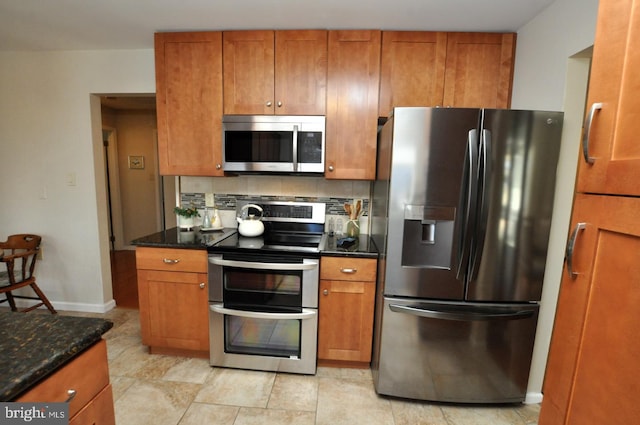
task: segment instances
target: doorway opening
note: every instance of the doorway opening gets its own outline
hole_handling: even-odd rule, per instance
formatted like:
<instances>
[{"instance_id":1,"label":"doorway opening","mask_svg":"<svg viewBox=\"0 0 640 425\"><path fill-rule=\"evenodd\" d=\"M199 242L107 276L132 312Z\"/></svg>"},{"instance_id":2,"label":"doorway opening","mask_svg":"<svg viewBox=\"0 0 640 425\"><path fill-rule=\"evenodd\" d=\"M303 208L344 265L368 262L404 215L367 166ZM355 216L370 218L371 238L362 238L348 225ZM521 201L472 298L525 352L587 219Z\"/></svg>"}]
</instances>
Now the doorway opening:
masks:
<instances>
[{"instance_id":1,"label":"doorway opening","mask_svg":"<svg viewBox=\"0 0 640 425\"><path fill-rule=\"evenodd\" d=\"M171 200L165 201L165 193L175 193L175 178L159 176L157 154L157 126L154 95L101 95L100 100L104 151L105 185L109 239L113 296L117 306L129 308L138 308L135 248L129 243L134 239L166 229L165 207Z\"/></svg>"}]
</instances>

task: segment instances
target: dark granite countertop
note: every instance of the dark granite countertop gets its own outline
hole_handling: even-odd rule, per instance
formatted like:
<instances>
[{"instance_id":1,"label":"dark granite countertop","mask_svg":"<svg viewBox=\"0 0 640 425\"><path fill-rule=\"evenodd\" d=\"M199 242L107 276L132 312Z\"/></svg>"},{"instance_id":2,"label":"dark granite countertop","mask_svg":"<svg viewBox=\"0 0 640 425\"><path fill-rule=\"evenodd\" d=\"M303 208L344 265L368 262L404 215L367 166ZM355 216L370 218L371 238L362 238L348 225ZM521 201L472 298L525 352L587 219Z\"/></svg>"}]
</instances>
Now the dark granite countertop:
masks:
<instances>
[{"instance_id":1,"label":"dark granite countertop","mask_svg":"<svg viewBox=\"0 0 640 425\"><path fill-rule=\"evenodd\" d=\"M236 228L225 228L220 231L206 232L202 232L196 227L194 231L186 232L174 227L169 229L136 239L131 242L132 245L141 246L164 248L205 249L236 233ZM367 234L361 234L356 240L345 240L346 235L340 236L328 236L326 245L320 254L331 256L353 256L373 258L378 258L378 250L372 239Z\"/></svg>"},{"instance_id":2,"label":"dark granite countertop","mask_svg":"<svg viewBox=\"0 0 640 425\"><path fill-rule=\"evenodd\" d=\"M34 313L20 313L8 311L0 311L0 401L11 401L46 377L89 347L101 339L102 335L112 327L113 323L107 320L97 318L75 317Z\"/></svg>"},{"instance_id":3,"label":"dark granite countertop","mask_svg":"<svg viewBox=\"0 0 640 425\"><path fill-rule=\"evenodd\" d=\"M229 236L236 233L236 228L224 228L220 230L203 232L196 226L193 231L186 231L182 230L177 227L173 227L164 231L162 231L136 239L131 242L132 245L141 246L165 248L200 249L206 249L207 247L215 244Z\"/></svg>"},{"instance_id":4,"label":"dark granite countertop","mask_svg":"<svg viewBox=\"0 0 640 425\"><path fill-rule=\"evenodd\" d=\"M357 238L347 238L346 235L338 236L334 235L327 238L326 247L322 250L321 255L330 256L347 256L371 258L378 258L378 250L372 239L366 234L362 234Z\"/></svg>"}]
</instances>

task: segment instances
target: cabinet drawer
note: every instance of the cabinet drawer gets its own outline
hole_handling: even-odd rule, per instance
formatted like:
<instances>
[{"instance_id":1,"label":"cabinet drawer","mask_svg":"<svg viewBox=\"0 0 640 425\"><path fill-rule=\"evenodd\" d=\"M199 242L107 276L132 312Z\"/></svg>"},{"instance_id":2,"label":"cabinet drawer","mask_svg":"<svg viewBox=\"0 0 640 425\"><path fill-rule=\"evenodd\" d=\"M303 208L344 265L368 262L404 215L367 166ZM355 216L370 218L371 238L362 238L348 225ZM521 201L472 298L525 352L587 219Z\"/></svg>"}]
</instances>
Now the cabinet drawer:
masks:
<instances>
[{"instance_id":1,"label":"cabinet drawer","mask_svg":"<svg viewBox=\"0 0 640 425\"><path fill-rule=\"evenodd\" d=\"M207 250L201 250L176 249L166 248L156 248L138 247L136 250L136 265L137 269L172 271L182 271L203 273L207 273Z\"/></svg>"},{"instance_id":2,"label":"cabinet drawer","mask_svg":"<svg viewBox=\"0 0 640 425\"><path fill-rule=\"evenodd\" d=\"M98 425L115 425L115 415L112 389L111 385L109 385L81 410L70 420L69 425L85 425L89 424Z\"/></svg>"},{"instance_id":3,"label":"cabinet drawer","mask_svg":"<svg viewBox=\"0 0 640 425\"><path fill-rule=\"evenodd\" d=\"M321 261L320 278L328 280L372 281L376 280L377 259L354 258L338 257L322 257Z\"/></svg>"},{"instance_id":4,"label":"cabinet drawer","mask_svg":"<svg viewBox=\"0 0 640 425\"><path fill-rule=\"evenodd\" d=\"M76 395L69 404L69 416L72 417L89 402L109 384L107 353L105 340L101 340L83 353L61 368L15 401L22 402L63 402L69 398L67 391L72 389L76 391Z\"/></svg>"}]
</instances>

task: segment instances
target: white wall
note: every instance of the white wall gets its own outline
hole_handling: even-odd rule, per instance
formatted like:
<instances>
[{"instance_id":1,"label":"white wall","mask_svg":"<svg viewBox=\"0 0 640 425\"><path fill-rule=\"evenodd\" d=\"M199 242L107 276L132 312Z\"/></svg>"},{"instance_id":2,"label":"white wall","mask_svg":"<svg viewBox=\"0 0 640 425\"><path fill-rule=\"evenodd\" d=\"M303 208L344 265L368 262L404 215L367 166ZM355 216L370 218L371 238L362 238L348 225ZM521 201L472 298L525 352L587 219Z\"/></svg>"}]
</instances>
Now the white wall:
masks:
<instances>
[{"instance_id":1,"label":"white wall","mask_svg":"<svg viewBox=\"0 0 640 425\"><path fill-rule=\"evenodd\" d=\"M527 402L540 402L541 395L563 264L564 252L572 205L577 161L589 67L589 60L574 56L593 45L598 0L558 0L518 31L512 105L513 109L563 110L565 116L556 188L549 249L535 346L527 394Z\"/></svg>"},{"instance_id":2,"label":"white wall","mask_svg":"<svg viewBox=\"0 0 640 425\"><path fill-rule=\"evenodd\" d=\"M155 111L135 111L119 111L116 115L116 121L120 193L124 223L123 245L128 245L131 240L151 234L161 230L161 226L156 217L156 210L160 204L157 178L158 172L155 160L157 149L155 141L155 131L157 127L157 123ZM133 169L129 168L128 160L130 155L144 156L144 169Z\"/></svg>"},{"instance_id":3,"label":"white wall","mask_svg":"<svg viewBox=\"0 0 640 425\"><path fill-rule=\"evenodd\" d=\"M153 50L148 50L116 51L0 52L0 240L13 233L32 232L43 236L43 259L38 266L37 277L40 285L57 308L73 310L102 311L111 307L112 299L106 224L106 203L103 174L96 175L94 169L102 170L102 152L99 99L90 93L155 93Z\"/></svg>"}]
</instances>

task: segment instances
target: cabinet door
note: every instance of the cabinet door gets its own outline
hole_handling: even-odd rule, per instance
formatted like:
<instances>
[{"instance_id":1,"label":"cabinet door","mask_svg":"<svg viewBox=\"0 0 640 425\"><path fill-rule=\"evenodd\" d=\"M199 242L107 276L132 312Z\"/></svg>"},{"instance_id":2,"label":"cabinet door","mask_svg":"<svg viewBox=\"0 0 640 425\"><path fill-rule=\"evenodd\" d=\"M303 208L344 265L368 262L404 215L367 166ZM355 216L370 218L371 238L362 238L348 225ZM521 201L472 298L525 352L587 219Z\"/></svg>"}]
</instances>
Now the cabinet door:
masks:
<instances>
[{"instance_id":1,"label":"cabinet door","mask_svg":"<svg viewBox=\"0 0 640 425\"><path fill-rule=\"evenodd\" d=\"M224 114L274 114L274 31L229 31L223 33L224 93Z\"/></svg>"},{"instance_id":2,"label":"cabinet door","mask_svg":"<svg viewBox=\"0 0 640 425\"><path fill-rule=\"evenodd\" d=\"M640 146L637 140L640 129L640 72L640 0L621 0L619 1L601 1L599 7L587 105L587 117L582 141L583 146L578 175L578 192L605 193L629 195L640 195Z\"/></svg>"},{"instance_id":3,"label":"cabinet door","mask_svg":"<svg viewBox=\"0 0 640 425\"><path fill-rule=\"evenodd\" d=\"M151 347L159 347L199 351L209 351L208 303L207 274L201 273L176 272L147 270L138 270L138 280L141 328L143 343Z\"/></svg>"},{"instance_id":4,"label":"cabinet door","mask_svg":"<svg viewBox=\"0 0 640 425\"><path fill-rule=\"evenodd\" d=\"M275 35L275 113L282 115L326 115L327 54L327 31L321 30L304 30L302 31L277 31Z\"/></svg>"},{"instance_id":5,"label":"cabinet door","mask_svg":"<svg viewBox=\"0 0 640 425\"><path fill-rule=\"evenodd\" d=\"M334 179L373 180L375 176L377 133L378 101L380 66L381 31L329 31L326 141L325 178Z\"/></svg>"},{"instance_id":6,"label":"cabinet door","mask_svg":"<svg viewBox=\"0 0 640 425\"><path fill-rule=\"evenodd\" d=\"M381 75L380 84L379 116L387 117L394 106L441 106L443 99L444 78L447 42L447 34L443 32L419 32L383 31L382 37Z\"/></svg>"},{"instance_id":7,"label":"cabinet door","mask_svg":"<svg viewBox=\"0 0 640 425\"><path fill-rule=\"evenodd\" d=\"M158 150L160 175L183 175L222 176L222 40L220 32L200 32L198 33L155 33L156 96L158 131Z\"/></svg>"},{"instance_id":8,"label":"cabinet door","mask_svg":"<svg viewBox=\"0 0 640 425\"><path fill-rule=\"evenodd\" d=\"M367 362L371 360L375 282L342 281L332 280L321 280L320 285L318 347L318 358L328 360Z\"/></svg>"},{"instance_id":9,"label":"cabinet door","mask_svg":"<svg viewBox=\"0 0 640 425\"><path fill-rule=\"evenodd\" d=\"M448 38L443 105L449 107L494 108L509 108L511 96L516 35L512 33L449 33Z\"/></svg>"},{"instance_id":10,"label":"cabinet door","mask_svg":"<svg viewBox=\"0 0 640 425\"><path fill-rule=\"evenodd\" d=\"M636 337L640 316L640 223L637 218L640 207L640 199L634 198L578 194L574 203L573 224L585 223L585 229L578 232L572 259L572 270L577 274L575 279L563 278L544 388L544 398L539 421L540 425L555 424L614 424L635 423L640 413L636 398L639 390L640 374L636 364L640 354L640 339Z\"/></svg>"}]
</instances>

